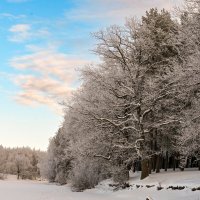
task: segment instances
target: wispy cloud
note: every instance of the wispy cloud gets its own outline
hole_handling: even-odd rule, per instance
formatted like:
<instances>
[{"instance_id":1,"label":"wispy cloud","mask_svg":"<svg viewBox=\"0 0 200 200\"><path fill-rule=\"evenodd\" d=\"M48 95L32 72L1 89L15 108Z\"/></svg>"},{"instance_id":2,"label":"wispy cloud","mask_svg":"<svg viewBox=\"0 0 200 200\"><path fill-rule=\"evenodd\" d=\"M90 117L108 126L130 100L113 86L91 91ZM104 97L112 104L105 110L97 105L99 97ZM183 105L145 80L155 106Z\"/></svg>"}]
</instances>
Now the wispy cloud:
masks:
<instances>
[{"instance_id":1,"label":"wispy cloud","mask_svg":"<svg viewBox=\"0 0 200 200\"><path fill-rule=\"evenodd\" d=\"M70 12L66 12L66 16L71 19L74 20L82 20L80 21L89 20L93 20L91 21L100 20L107 20L104 22L114 23L118 23L123 20L127 17L131 17L135 16L139 17L144 14L146 10L148 10L153 7L157 7L159 9L166 8L164 9L172 10L173 7L180 4L183 0L154 0L150 1L144 0L137 1L139 0L97 0L95 1L91 0L87 0L84 5L80 4L80 6Z\"/></svg>"},{"instance_id":2,"label":"wispy cloud","mask_svg":"<svg viewBox=\"0 0 200 200\"><path fill-rule=\"evenodd\" d=\"M17 24L12 26L11 26L9 30L12 34L10 38L9 39L10 41L17 42L22 42L28 39L31 35L30 31L31 29L31 25L29 24Z\"/></svg>"},{"instance_id":3,"label":"wispy cloud","mask_svg":"<svg viewBox=\"0 0 200 200\"><path fill-rule=\"evenodd\" d=\"M20 33L24 32L28 32L31 28L32 27L28 24L16 24L18 25L13 25L9 30L12 32Z\"/></svg>"},{"instance_id":4,"label":"wispy cloud","mask_svg":"<svg viewBox=\"0 0 200 200\"><path fill-rule=\"evenodd\" d=\"M45 37L51 34L49 32L47 29L48 28L40 28L37 30L33 30L31 24L17 24L12 26L11 26L9 30L11 34L11 36L9 38L10 41L15 42L24 42L30 39L33 39L41 37Z\"/></svg>"},{"instance_id":5,"label":"wispy cloud","mask_svg":"<svg viewBox=\"0 0 200 200\"><path fill-rule=\"evenodd\" d=\"M47 50L41 49L36 52L34 52L30 54L17 57L11 59L10 64L17 69L22 70L31 70L37 72L38 72L44 76L56 76L58 79L68 81L72 81L74 77L75 70L73 69L76 67L82 66L82 65L87 63L87 61L76 57L77 56L68 55L61 53L55 51L55 50L51 49Z\"/></svg>"},{"instance_id":6,"label":"wispy cloud","mask_svg":"<svg viewBox=\"0 0 200 200\"><path fill-rule=\"evenodd\" d=\"M17 20L26 18L26 15L21 15L23 14L19 15L15 15L10 13L0 13L0 18L5 18L13 20Z\"/></svg>"},{"instance_id":7,"label":"wispy cloud","mask_svg":"<svg viewBox=\"0 0 200 200\"><path fill-rule=\"evenodd\" d=\"M10 62L10 65L18 70L21 75L15 76L14 83L20 87L21 91L15 96L15 100L20 103L28 105L34 105L43 104L47 105L52 108L58 110L62 108L57 104L67 99L71 94L74 89L74 82L77 78L77 73L75 69L76 67L80 67L88 63L88 61L78 58L60 53L53 49L51 50L41 50L37 52L33 52L30 54L13 58ZM27 74L23 74L24 71Z\"/></svg>"}]
</instances>

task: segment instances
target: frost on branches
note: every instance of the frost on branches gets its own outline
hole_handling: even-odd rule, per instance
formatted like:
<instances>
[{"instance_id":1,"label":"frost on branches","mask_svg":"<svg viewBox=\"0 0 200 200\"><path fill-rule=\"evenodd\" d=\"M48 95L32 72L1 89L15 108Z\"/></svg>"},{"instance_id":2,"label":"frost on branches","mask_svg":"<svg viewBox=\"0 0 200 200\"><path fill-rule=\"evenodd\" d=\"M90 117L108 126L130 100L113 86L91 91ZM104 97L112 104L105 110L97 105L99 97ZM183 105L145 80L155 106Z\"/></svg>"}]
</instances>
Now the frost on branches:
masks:
<instances>
[{"instance_id":1,"label":"frost on branches","mask_svg":"<svg viewBox=\"0 0 200 200\"><path fill-rule=\"evenodd\" d=\"M125 182L128 178L129 169L142 170L141 179L145 178L153 171L159 172L160 168L174 168L178 165L183 170L189 158L194 159L199 163L199 146L200 142L199 129L200 112L199 97L200 75L199 77L200 37L199 1L195 1L195 5L189 2L186 9L180 12L180 22L174 20L166 10L150 9L140 21L129 19L124 26L112 26L93 35L99 41L94 52L100 57L101 61L98 65L89 65L82 70L82 79L83 83L79 89L75 92L71 101L66 107L65 119L62 127L50 143L49 150L49 161L53 160L54 164L51 163L54 182L58 176L65 177L63 183L71 180L73 185L81 190L85 189L83 185L88 188L92 187L101 180L112 176L117 182ZM195 12L191 12L191 5L195 7Z\"/></svg>"}]
</instances>

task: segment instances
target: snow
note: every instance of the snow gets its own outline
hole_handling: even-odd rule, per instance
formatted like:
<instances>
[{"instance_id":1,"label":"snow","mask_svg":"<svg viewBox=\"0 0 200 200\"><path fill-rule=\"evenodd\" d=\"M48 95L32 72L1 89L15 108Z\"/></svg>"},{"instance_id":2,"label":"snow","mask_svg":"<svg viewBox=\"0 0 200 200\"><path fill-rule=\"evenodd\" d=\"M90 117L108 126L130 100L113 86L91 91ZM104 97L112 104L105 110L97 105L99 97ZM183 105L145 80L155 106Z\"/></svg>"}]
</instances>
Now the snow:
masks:
<instances>
[{"instance_id":1,"label":"snow","mask_svg":"<svg viewBox=\"0 0 200 200\"><path fill-rule=\"evenodd\" d=\"M14 177L9 176L9 180L0 181L0 199L5 200L109 200L113 199L120 200L146 200L147 197L154 200L200 200L200 190L192 192L191 188L200 186L200 171L194 171L188 170L190 171L178 172L163 172L159 174L153 174L149 177L143 180L139 180L139 173L131 174L131 178L129 183L132 185L129 189L119 190L114 192L112 187L108 187L111 182L112 184L112 180L107 180L100 183L96 188L82 192L72 192L69 185L59 186L42 181L19 181ZM167 189L167 187L172 185L175 186L188 186L183 190L177 190ZM157 188L160 184L164 189L158 191ZM156 185L150 188L146 188L146 185ZM140 184L139 188L135 187Z\"/></svg>"},{"instance_id":2,"label":"snow","mask_svg":"<svg viewBox=\"0 0 200 200\"><path fill-rule=\"evenodd\" d=\"M156 173L152 174L148 177L146 179L142 180L139 179L140 175L140 173L137 173L131 174L131 178L130 183L133 184L141 184L145 185L150 184L154 184L156 185L161 184L161 186L167 186L169 185L178 186L176 185L181 186L196 187L200 186L200 170L199 172L197 168L194 168L190 169L185 169L185 171L176 170L178 171L168 170L167 172L163 171L160 172L162 173Z\"/></svg>"}]
</instances>

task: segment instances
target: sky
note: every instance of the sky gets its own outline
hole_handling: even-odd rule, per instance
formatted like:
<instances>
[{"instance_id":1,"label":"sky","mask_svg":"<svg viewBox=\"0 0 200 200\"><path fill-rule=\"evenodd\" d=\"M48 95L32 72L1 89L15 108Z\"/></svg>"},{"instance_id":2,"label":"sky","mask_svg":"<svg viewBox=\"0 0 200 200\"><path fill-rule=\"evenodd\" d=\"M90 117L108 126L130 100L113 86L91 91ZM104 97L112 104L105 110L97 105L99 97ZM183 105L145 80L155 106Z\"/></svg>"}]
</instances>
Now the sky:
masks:
<instances>
[{"instance_id":1,"label":"sky","mask_svg":"<svg viewBox=\"0 0 200 200\"><path fill-rule=\"evenodd\" d=\"M47 149L49 138L53 137L63 121L63 112L62 101L69 101L71 94L80 86L80 75L78 70L88 64L98 62L98 58L91 52L97 42L92 36L92 33L114 24L122 25L128 17L141 17L150 7L164 8L171 11L174 6L179 6L182 0L0 0L0 144L7 147L16 147L27 146L38 149L45 150Z\"/></svg>"}]
</instances>

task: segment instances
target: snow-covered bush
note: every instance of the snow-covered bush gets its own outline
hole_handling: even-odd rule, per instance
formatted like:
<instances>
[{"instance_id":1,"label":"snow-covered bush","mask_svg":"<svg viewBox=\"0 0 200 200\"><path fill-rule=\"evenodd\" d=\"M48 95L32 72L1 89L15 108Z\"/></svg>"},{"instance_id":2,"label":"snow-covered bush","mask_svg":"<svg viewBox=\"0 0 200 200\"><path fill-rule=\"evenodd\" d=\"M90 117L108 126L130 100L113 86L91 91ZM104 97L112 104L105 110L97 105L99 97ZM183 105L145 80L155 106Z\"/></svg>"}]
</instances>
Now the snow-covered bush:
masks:
<instances>
[{"instance_id":1,"label":"snow-covered bush","mask_svg":"<svg viewBox=\"0 0 200 200\"><path fill-rule=\"evenodd\" d=\"M0 180L2 180L6 179L6 174L2 173L0 173Z\"/></svg>"},{"instance_id":2,"label":"snow-covered bush","mask_svg":"<svg viewBox=\"0 0 200 200\"><path fill-rule=\"evenodd\" d=\"M56 182L62 185L66 184L67 183L68 173L62 170L61 170L59 171L58 171L57 175L56 173L55 182Z\"/></svg>"},{"instance_id":3,"label":"snow-covered bush","mask_svg":"<svg viewBox=\"0 0 200 200\"><path fill-rule=\"evenodd\" d=\"M86 189L90 189L95 187L99 182L101 179L101 166L96 163L92 162L88 159L84 160L83 160L75 162L74 165L72 172L71 177L72 186L73 190L78 191L82 191Z\"/></svg>"},{"instance_id":4,"label":"snow-covered bush","mask_svg":"<svg viewBox=\"0 0 200 200\"><path fill-rule=\"evenodd\" d=\"M129 180L129 171L126 169L128 168L126 168L122 166L123 167L114 167L112 171L113 171L112 178L113 176L113 181L122 184L127 181Z\"/></svg>"}]
</instances>

